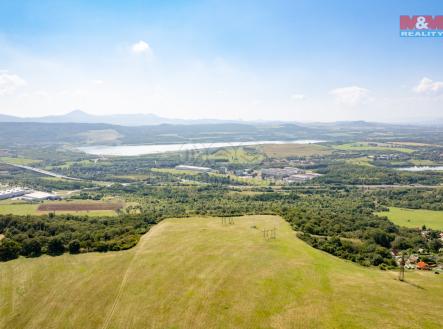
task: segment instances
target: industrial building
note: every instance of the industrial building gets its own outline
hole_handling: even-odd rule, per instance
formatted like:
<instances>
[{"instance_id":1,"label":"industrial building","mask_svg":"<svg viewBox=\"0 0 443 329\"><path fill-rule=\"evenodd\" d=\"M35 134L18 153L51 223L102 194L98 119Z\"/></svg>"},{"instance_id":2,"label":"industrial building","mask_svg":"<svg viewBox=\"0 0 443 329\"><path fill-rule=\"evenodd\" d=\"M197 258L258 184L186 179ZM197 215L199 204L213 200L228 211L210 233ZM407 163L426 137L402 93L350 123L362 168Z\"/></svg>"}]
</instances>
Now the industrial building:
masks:
<instances>
[{"instance_id":1,"label":"industrial building","mask_svg":"<svg viewBox=\"0 0 443 329\"><path fill-rule=\"evenodd\" d=\"M29 191L23 188L19 187L15 187L13 188L9 188L1 190L0 191L0 200L13 198L16 197L22 196L29 192Z\"/></svg>"},{"instance_id":2,"label":"industrial building","mask_svg":"<svg viewBox=\"0 0 443 329\"><path fill-rule=\"evenodd\" d=\"M61 199L59 196L49 193L38 191L34 191L26 188L18 187L6 187L0 190L0 200L10 199L17 198L28 201L35 201L52 200L56 200Z\"/></svg>"},{"instance_id":3,"label":"industrial building","mask_svg":"<svg viewBox=\"0 0 443 329\"><path fill-rule=\"evenodd\" d=\"M304 173L305 172L301 169L294 167L287 167L283 168L266 168L261 170L261 174L263 179L271 179L280 180L293 175Z\"/></svg>"},{"instance_id":4,"label":"industrial building","mask_svg":"<svg viewBox=\"0 0 443 329\"><path fill-rule=\"evenodd\" d=\"M304 174L300 174L292 175L284 179L285 182L289 183L293 183L304 182L323 175L316 173L302 173Z\"/></svg>"},{"instance_id":5,"label":"industrial building","mask_svg":"<svg viewBox=\"0 0 443 329\"><path fill-rule=\"evenodd\" d=\"M53 194L39 191L35 191L22 196L21 195L20 199L28 201L35 201L54 200L59 200L62 198L58 196Z\"/></svg>"}]
</instances>

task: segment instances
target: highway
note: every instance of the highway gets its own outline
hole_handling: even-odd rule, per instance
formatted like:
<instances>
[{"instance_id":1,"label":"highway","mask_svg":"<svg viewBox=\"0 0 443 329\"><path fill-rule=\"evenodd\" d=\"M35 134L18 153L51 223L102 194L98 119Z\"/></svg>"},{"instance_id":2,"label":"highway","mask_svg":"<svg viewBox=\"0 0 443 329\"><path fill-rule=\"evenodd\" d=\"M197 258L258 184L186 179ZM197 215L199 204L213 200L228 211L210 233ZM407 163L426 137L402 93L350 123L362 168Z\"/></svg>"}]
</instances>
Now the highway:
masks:
<instances>
[{"instance_id":1,"label":"highway","mask_svg":"<svg viewBox=\"0 0 443 329\"><path fill-rule=\"evenodd\" d=\"M27 170L33 171L41 174L53 177L71 180L81 181L83 179L77 178L75 178L59 174L48 171L41 169L28 166L24 165L15 164L3 162L6 163L8 165L20 168Z\"/></svg>"}]
</instances>

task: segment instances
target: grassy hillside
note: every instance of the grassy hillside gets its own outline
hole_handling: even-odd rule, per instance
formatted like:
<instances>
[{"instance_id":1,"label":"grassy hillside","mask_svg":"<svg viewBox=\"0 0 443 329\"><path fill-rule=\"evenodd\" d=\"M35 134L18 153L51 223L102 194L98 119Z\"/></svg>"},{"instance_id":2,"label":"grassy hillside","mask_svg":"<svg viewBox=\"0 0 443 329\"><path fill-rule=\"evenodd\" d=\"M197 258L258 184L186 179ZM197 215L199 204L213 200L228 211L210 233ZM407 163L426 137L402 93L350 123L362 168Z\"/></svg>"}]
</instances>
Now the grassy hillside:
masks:
<instances>
[{"instance_id":1,"label":"grassy hillside","mask_svg":"<svg viewBox=\"0 0 443 329\"><path fill-rule=\"evenodd\" d=\"M365 268L336 258L314 249L297 239L287 223L275 216L251 216L236 219L235 225L224 225L216 218L169 219L156 226L142 238L136 248L127 251L103 254L66 255L58 257L45 256L37 259L20 259L0 264L0 328L402 328L438 328L443 320L441 309L443 302L443 277L426 272L406 273L407 282L396 281L396 273ZM265 241L260 229L277 227L277 240Z\"/></svg>"},{"instance_id":2,"label":"grassy hillside","mask_svg":"<svg viewBox=\"0 0 443 329\"><path fill-rule=\"evenodd\" d=\"M377 213L381 216L387 216L391 221L400 226L416 228L425 225L430 228L438 230L443 230L443 211L437 211L418 209L405 209L401 208L391 207L389 211Z\"/></svg>"}]
</instances>

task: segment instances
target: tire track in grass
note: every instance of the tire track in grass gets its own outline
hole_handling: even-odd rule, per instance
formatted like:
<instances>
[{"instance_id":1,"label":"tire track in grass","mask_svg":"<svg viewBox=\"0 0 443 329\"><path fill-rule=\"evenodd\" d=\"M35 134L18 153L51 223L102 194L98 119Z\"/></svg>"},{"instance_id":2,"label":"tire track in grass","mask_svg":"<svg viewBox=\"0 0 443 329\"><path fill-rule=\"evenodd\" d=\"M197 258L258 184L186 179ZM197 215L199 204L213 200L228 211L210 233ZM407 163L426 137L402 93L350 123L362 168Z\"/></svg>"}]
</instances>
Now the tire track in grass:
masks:
<instances>
[{"instance_id":1,"label":"tire track in grass","mask_svg":"<svg viewBox=\"0 0 443 329\"><path fill-rule=\"evenodd\" d=\"M118 289L116 297L115 297L111 308L106 316L101 329L108 329L111 321L123 292L129 277L130 271L134 262L139 254L143 249L144 245L148 238L154 236L166 226L163 221L163 223L158 224L149 230L149 232L142 236L138 245L135 247L136 249L126 269L121 282Z\"/></svg>"}]
</instances>

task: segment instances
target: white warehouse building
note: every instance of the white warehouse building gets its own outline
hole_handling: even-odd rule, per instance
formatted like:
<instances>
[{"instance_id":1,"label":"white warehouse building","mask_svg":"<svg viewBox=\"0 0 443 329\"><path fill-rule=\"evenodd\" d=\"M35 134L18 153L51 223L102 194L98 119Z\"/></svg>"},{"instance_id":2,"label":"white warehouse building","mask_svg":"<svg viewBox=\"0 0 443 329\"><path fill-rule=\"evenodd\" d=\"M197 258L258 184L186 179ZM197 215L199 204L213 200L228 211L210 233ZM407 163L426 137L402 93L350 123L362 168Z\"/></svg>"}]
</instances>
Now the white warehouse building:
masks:
<instances>
[{"instance_id":1,"label":"white warehouse building","mask_svg":"<svg viewBox=\"0 0 443 329\"><path fill-rule=\"evenodd\" d=\"M16 188L11 188L3 190L0 190L0 200L12 198L22 196L30 192L20 187L14 187Z\"/></svg>"}]
</instances>

